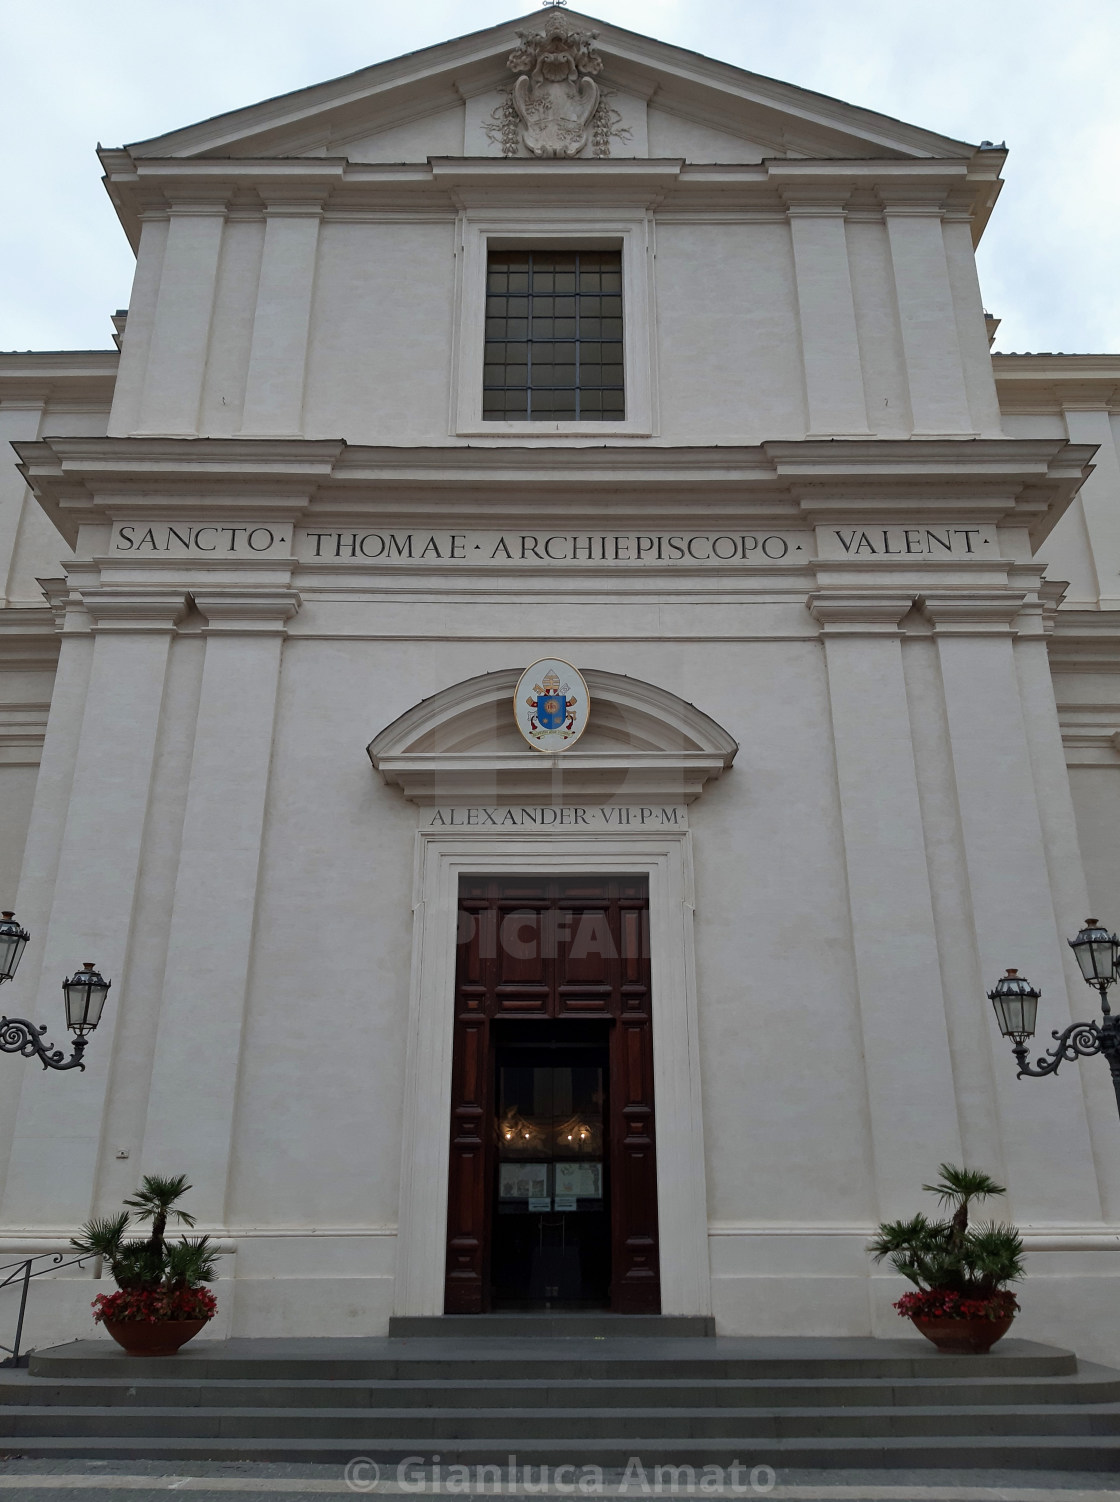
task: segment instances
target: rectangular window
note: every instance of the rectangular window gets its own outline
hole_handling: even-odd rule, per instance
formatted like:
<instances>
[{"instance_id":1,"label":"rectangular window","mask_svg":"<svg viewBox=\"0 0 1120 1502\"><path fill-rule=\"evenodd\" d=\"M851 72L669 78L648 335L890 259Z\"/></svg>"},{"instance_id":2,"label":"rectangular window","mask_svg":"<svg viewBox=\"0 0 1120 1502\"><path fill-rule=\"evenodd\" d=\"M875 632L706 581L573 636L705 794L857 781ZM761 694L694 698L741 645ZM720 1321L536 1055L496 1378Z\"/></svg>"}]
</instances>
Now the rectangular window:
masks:
<instances>
[{"instance_id":1,"label":"rectangular window","mask_svg":"<svg viewBox=\"0 0 1120 1502\"><path fill-rule=\"evenodd\" d=\"M619 421L625 418L621 253L616 251L491 250L488 257L482 417L486 420Z\"/></svg>"}]
</instances>

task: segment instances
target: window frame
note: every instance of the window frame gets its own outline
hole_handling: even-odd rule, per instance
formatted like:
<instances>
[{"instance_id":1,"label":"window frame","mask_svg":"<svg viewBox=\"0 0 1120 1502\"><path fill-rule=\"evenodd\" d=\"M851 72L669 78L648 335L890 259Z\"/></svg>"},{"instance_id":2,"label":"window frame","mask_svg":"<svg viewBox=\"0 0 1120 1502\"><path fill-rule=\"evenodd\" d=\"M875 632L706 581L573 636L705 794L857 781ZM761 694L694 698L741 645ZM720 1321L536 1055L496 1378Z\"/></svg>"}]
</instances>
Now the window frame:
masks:
<instances>
[{"instance_id":1,"label":"window frame","mask_svg":"<svg viewBox=\"0 0 1120 1502\"><path fill-rule=\"evenodd\" d=\"M646 215L632 219L586 222L534 220L531 229L521 215L515 220L463 216L461 221L458 338L454 369L451 430L452 436L551 440L562 436L595 442L605 437L654 437L652 298ZM516 420L482 418L487 270L490 250L612 250L621 251L623 311L624 388L626 416L623 420L537 418Z\"/></svg>"},{"instance_id":2,"label":"window frame","mask_svg":"<svg viewBox=\"0 0 1120 1502\"><path fill-rule=\"evenodd\" d=\"M625 358L621 250L500 249L489 246L483 382L483 421L531 420L625 422ZM523 292L511 290L512 282L524 277ZM600 283L604 272L611 284L606 292ZM502 331L491 338L492 318ZM571 307L566 319L560 310L562 302ZM514 310L518 303L524 303L523 318ZM570 277L570 295L560 285ZM518 404L527 410L509 410ZM595 332L584 332L589 323Z\"/></svg>"}]
</instances>

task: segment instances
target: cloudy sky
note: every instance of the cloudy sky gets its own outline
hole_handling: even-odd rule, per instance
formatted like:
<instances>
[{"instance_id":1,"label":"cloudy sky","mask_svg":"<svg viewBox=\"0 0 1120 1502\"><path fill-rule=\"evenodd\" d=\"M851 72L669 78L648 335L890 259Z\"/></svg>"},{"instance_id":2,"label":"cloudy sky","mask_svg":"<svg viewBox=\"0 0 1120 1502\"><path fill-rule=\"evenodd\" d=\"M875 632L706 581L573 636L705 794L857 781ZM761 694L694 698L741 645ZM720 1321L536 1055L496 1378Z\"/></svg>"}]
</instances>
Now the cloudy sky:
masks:
<instances>
[{"instance_id":1,"label":"cloudy sky","mask_svg":"<svg viewBox=\"0 0 1120 1502\"><path fill-rule=\"evenodd\" d=\"M1118 152L1120 148L1120 0L845 0L585 0L578 8L616 24L969 141L1007 141L1006 186L980 250L981 283L987 308L1003 320L997 350L1120 351ZM41 0L4 9L0 120L8 146L6 212L0 216L0 349L108 347L111 311L128 303L133 260L100 183L94 144L124 144L520 15L533 8L523 0L417 0L391 5L378 0Z\"/></svg>"}]
</instances>

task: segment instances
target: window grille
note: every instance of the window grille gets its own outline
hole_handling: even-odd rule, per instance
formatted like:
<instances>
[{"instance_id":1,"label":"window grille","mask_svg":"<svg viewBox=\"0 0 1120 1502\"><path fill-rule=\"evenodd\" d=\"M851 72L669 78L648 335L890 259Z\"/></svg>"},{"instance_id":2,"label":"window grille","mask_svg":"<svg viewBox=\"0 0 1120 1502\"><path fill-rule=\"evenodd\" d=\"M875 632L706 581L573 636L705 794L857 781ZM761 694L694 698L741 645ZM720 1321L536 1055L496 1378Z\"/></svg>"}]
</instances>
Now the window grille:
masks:
<instances>
[{"instance_id":1,"label":"window grille","mask_svg":"<svg viewBox=\"0 0 1120 1502\"><path fill-rule=\"evenodd\" d=\"M617 251L492 251L488 259L483 394L484 420L546 420L619 421L625 418L621 268L621 253Z\"/></svg>"}]
</instances>

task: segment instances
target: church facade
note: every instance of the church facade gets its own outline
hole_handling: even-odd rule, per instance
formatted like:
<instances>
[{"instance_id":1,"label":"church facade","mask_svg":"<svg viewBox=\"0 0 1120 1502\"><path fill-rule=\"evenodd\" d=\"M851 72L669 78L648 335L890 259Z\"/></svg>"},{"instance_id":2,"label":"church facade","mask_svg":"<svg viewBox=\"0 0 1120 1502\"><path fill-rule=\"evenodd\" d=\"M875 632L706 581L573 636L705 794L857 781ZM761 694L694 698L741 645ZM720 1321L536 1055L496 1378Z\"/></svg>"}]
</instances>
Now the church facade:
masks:
<instances>
[{"instance_id":1,"label":"church facade","mask_svg":"<svg viewBox=\"0 0 1120 1502\"><path fill-rule=\"evenodd\" d=\"M62 1032L59 981L88 958L114 983L84 1071L59 1074L0 1057L0 1260L60 1249L88 1215L112 1211L144 1172L187 1173L198 1223L224 1247L216 1334L379 1334L396 1315L543 1307L714 1315L719 1333L896 1335L899 1280L870 1265L865 1245L877 1221L913 1213L942 1161L984 1167L1003 1183L1030 1256L1019 1331L1114 1360L1120 1121L1104 1061L1070 1063L1051 1081L1020 1081L984 993L1013 965L1040 987L1039 1038L1095 1008L1066 943L1089 912L1120 925L1120 356L992 356L973 253L998 196L1004 151L971 145L554 8L101 156L107 187L138 260L131 305L116 317L119 351L0 355L0 588L0 897L33 935L2 1009ZM91 1334L87 1273L38 1290L31 1343Z\"/></svg>"}]
</instances>

